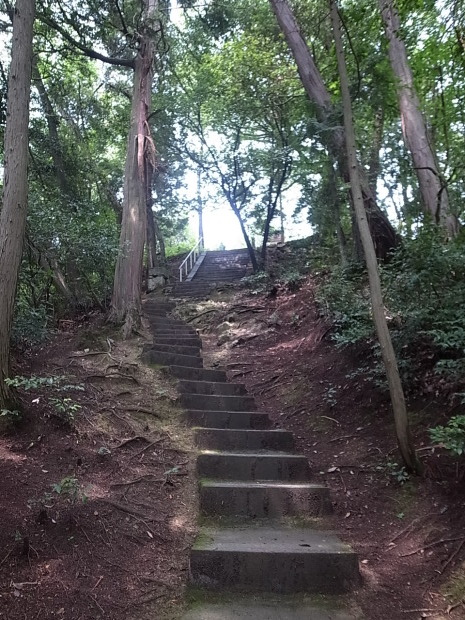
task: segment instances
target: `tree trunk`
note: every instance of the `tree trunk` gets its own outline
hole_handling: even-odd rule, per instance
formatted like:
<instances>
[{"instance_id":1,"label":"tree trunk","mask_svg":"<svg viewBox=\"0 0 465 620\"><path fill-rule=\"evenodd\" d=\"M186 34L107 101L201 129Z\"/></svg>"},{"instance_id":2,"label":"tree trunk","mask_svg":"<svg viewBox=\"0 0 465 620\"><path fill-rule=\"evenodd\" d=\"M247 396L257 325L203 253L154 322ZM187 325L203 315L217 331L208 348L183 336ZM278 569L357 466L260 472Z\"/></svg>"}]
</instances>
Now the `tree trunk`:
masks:
<instances>
[{"instance_id":1,"label":"tree trunk","mask_svg":"<svg viewBox=\"0 0 465 620\"><path fill-rule=\"evenodd\" d=\"M405 44L399 35L400 25L398 13L393 0L379 0L379 5L387 39L389 43L389 56L391 65L395 78L405 144L410 152L414 168L417 176L424 212L438 224L443 227L449 237L453 237L457 235L459 227L457 218L450 213L447 189L440 175L435 154L431 144L425 120L422 113L407 55Z\"/></svg>"},{"instance_id":2,"label":"tree trunk","mask_svg":"<svg viewBox=\"0 0 465 620\"><path fill-rule=\"evenodd\" d=\"M230 205L239 222L244 239L249 255L252 264L253 272L256 273L259 271L259 265L257 260L257 256L254 248L251 242L244 223L240 210L230 200Z\"/></svg>"},{"instance_id":3,"label":"tree trunk","mask_svg":"<svg viewBox=\"0 0 465 620\"><path fill-rule=\"evenodd\" d=\"M52 158L54 168L59 187L64 198L70 197L71 193L67 177L65 172L63 160L63 152L61 148L61 144L58 131L59 123L48 94L37 64L37 60L33 58L32 72L33 82L38 92L42 108L45 115L48 129L50 147L50 151Z\"/></svg>"},{"instance_id":4,"label":"tree trunk","mask_svg":"<svg viewBox=\"0 0 465 620\"><path fill-rule=\"evenodd\" d=\"M134 65L134 85L131 112L131 119L126 160L123 196L123 211L119 250L115 272L114 285L110 314L110 320L123 324L123 336L127 337L140 326L144 243L146 239L147 215L147 186L149 182L147 160L154 167L155 151L149 128L148 119L150 112L153 71L154 47L151 26L157 6L156 0L145 0L145 22L137 56Z\"/></svg>"},{"instance_id":5,"label":"tree trunk","mask_svg":"<svg viewBox=\"0 0 465 620\"><path fill-rule=\"evenodd\" d=\"M381 168L380 153L382 145L384 124L384 112L383 108L379 108L375 116L372 146L370 152L368 175L369 182L373 193L376 197L377 191L377 183Z\"/></svg>"},{"instance_id":6,"label":"tree trunk","mask_svg":"<svg viewBox=\"0 0 465 620\"><path fill-rule=\"evenodd\" d=\"M198 215L198 238L200 242L200 249L204 249L204 238L203 215L203 204L201 188L201 171L200 166L197 170L197 201L198 205L197 209Z\"/></svg>"},{"instance_id":7,"label":"tree trunk","mask_svg":"<svg viewBox=\"0 0 465 620\"><path fill-rule=\"evenodd\" d=\"M14 11L11 62L8 83L8 91L4 146L4 172L3 205L0 212L0 391L0 409L9 407L10 394L5 381L9 372L9 349L17 282L21 262L26 222L28 191L27 166L28 162L28 134L32 55L33 24L35 12L35 0L17 0Z\"/></svg>"},{"instance_id":8,"label":"tree trunk","mask_svg":"<svg viewBox=\"0 0 465 620\"><path fill-rule=\"evenodd\" d=\"M49 272L51 278L56 288L73 309L77 304L77 299L76 297L67 284L66 279L56 260L52 258L38 248L26 232L26 242L29 247L34 260L44 271Z\"/></svg>"},{"instance_id":9,"label":"tree trunk","mask_svg":"<svg viewBox=\"0 0 465 620\"><path fill-rule=\"evenodd\" d=\"M355 135L349 86L342 42L341 27L337 6L335 0L330 0L332 21L342 95L347 152L355 212L363 246L369 279L373 318L381 350L382 358L385 366L394 415L397 440L401 455L407 469L412 472L420 472L420 465L412 444L404 395L394 351L384 311L384 306L379 273L373 241L370 232L365 211L362 191L358 172L359 168L357 161Z\"/></svg>"},{"instance_id":10,"label":"tree trunk","mask_svg":"<svg viewBox=\"0 0 465 620\"><path fill-rule=\"evenodd\" d=\"M154 226L156 238L160 255L159 262L161 266L166 267L167 263L165 242L163 233L159 224L157 216L154 213Z\"/></svg>"},{"instance_id":11,"label":"tree trunk","mask_svg":"<svg viewBox=\"0 0 465 620\"><path fill-rule=\"evenodd\" d=\"M333 213L334 223L342 266L346 266L348 263L347 242L341 223L341 202L337 179L334 168L334 163L332 159L329 159L327 164L328 172L328 186L329 200Z\"/></svg>"},{"instance_id":12,"label":"tree trunk","mask_svg":"<svg viewBox=\"0 0 465 620\"><path fill-rule=\"evenodd\" d=\"M335 115L330 96L303 36L291 8L286 0L269 0L280 27L295 59L302 83L309 99L315 103L319 121L327 125L329 119ZM358 170L366 214L378 257L385 258L398 245L399 239L386 214L380 209L370 186L366 172L357 161ZM346 151L344 130L337 127L329 129L323 133L323 139L326 147L338 163L339 172L344 182L349 184L350 180L349 166Z\"/></svg>"}]
</instances>

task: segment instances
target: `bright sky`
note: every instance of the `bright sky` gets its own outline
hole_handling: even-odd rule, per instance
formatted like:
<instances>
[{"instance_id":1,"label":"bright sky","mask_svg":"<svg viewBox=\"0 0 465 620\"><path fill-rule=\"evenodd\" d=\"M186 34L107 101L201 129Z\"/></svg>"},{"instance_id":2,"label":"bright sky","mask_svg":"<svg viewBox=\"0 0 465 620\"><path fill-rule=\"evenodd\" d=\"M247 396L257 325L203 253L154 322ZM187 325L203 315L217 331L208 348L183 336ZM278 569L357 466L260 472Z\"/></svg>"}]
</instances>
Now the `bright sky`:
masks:
<instances>
[{"instance_id":1,"label":"bright sky","mask_svg":"<svg viewBox=\"0 0 465 620\"><path fill-rule=\"evenodd\" d=\"M212 185L205 184L202 190L204 206L204 234L206 248L210 250L217 249L222 243L227 250L245 247L245 243L238 220L227 203L218 200L216 190ZM285 214L284 228L286 240L308 237L312 232L310 224L303 218L294 222L292 215L297 204L299 189L291 188L283 198L283 210ZM197 175L193 172L189 172L185 179L186 188L185 195L193 201L197 199ZM193 237L197 240L198 230L198 218L194 212L190 217L190 229ZM273 221L274 228L280 228L280 218L276 217ZM261 244L261 239L257 238L257 243Z\"/></svg>"}]
</instances>

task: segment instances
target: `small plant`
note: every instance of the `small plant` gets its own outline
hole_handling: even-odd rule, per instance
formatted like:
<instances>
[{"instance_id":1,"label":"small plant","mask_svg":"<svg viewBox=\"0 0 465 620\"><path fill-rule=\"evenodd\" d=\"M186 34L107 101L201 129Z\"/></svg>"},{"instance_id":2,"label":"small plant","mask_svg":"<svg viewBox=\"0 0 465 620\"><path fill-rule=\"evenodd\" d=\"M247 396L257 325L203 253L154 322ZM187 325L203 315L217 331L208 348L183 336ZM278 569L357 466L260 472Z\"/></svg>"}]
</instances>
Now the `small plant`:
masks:
<instances>
[{"instance_id":1,"label":"small plant","mask_svg":"<svg viewBox=\"0 0 465 620\"><path fill-rule=\"evenodd\" d=\"M63 478L59 483L52 484L52 488L53 492L64 498L67 501L72 504L79 502L85 503L88 498L82 489L78 479L71 476Z\"/></svg>"},{"instance_id":2,"label":"small plant","mask_svg":"<svg viewBox=\"0 0 465 620\"><path fill-rule=\"evenodd\" d=\"M330 408L333 408L337 403L337 389L334 385L330 385L326 390L325 394L323 398Z\"/></svg>"},{"instance_id":3,"label":"small plant","mask_svg":"<svg viewBox=\"0 0 465 620\"><path fill-rule=\"evenodd\" d=\"M397 462L388 461L386 465L386 470L388 475L395 479L398 483L402 485L406 483L409 479L409 475L407 471L404 466L400 466Z\"/></svg>"},{"instance_id":4,"label":"small plant","mask_svg":"<svg viewBox=\"0 0 465 620\"><path fill-rule=\"evenodd\" d=\"M240 280L244 283L247 288L249 288L252 295L256 295L261 293L265 293L269 289L271 281L269 274L263 271L245 277Z\"/></svg>"},{"instance_id":5,"label":"small plant","mask_svg":"<svg viewBox=\"0 0 465 620\"><path fill-rule=\"evenodd\" d=\"M0 417L6 418L9 421L14 422L19 420L21 416L20 412L16 410L2 409L0 409Z\"/></svg>"},{"instance_id":6,"label":"small plant","mask_svg":"<svg viewBox=\"0 0 465 620\"><path fill-rule=\"evenodd\" d=\"M54 408L56 415L64 421L69 424L73 423L75 418L75 414L82 408L81 405L76 402L70 398L49 398L48 401L50 405Z\"/></svg>"},{"instance_id":7,"label":"small plant","mask_svg":"<svg viewBox=\"0 0 465 620\"><path fill-rule=\"evenodd\" d=\"M9 386L17 388L21 388L27 391L44 387L51 387L58 386L67 377L63 376L40 377L33 375L29 376L31 377L17 376L5 379L5 383Z\"/></svg>"},{"instance_id":8,"label":"small plant","mask_svg":"<svg viewBox=\"0 0 465 620\"><path fill-rule=\"evenodd\" d=\"M429 430L429 433L433 442L439 446L444 448L454 455L459 456L463 455L465 452L465 415L459 415L451 418L446 426L438 426Z\"/></svg>"}]
</instances>

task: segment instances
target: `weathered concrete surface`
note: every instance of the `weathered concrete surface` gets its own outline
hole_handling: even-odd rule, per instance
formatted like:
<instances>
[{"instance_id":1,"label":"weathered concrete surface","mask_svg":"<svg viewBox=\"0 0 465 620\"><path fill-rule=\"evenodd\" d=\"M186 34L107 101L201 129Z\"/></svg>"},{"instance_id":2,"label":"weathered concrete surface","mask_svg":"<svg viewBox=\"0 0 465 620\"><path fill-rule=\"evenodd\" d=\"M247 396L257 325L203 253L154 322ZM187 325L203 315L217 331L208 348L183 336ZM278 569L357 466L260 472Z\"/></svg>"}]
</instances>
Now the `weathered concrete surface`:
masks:
<instances>
[{"instance_id":1,"label":"weathered concrete surface","mask_svg":"<svg viewBox=\"0 0 465 620\"><path fill-rule=\"evenodd\" d=\"M272 427L272 423L268 415L264 413L252 412L238 412L216 411L190 410L186 410L186 420L193 426L200 426L208 428L256 429L264 429Z\"/></svg>"},{"instance_id":2,"label":"weathered concrete surface","mask_svg":"<svg viewBox=\"0 0 465 620\"><path fill-rule=\"evenodd\" d=\"M186 409L226 411L252 411L256 410L256 404L254 399L249 396L226 396L204 395L185 393L181 395L181 403Z\"/></svg>"},{"instance_id":3,"label":"weathered concrete surface","mask_svg":"<svg viewBox=\"0 0 465 620\"><path fill-rule=\"evenodd\" d=\"M280 483L275 481L261 482L221 481L205 480L200 483L199 493L200 499L200 509L203 514L209 516L236 516L257 519L269 518L273 519L290 516L318 517L332 513L332 508L328 488L322 485L307 483Z\"/></svg>"},{"instance_id":4,"label":"weathered concrete surface","mask_svg":"<svg viewBox=\"0 0 465 620\"><path fill-rule=\"evenodd\" d=\"M294 449L294 439L293 434L288 431L278 430L247 430L215 429L195 428L195 441L198 446L205 449L222 450L230 451L239 450L270 450L289 451Z\"/></svg>"},{"instance_id":5,"label":"weathered concrete surface","mask_svg":"<svg viewBox=\"0 0 465 620\"><path fill-rule=\"evenodd\" d=\"M208 603L199 605L188 611L181 620L361 620L360 616L345 611L320 608L308 604L272 602L268 604L255 602L245 603L228 602L223 604Z\"/></svg>"},{"instance_id":6,"label":"weathered concrete surface","mask_svg":"<svg viewBox=\"0 0 465 620\"><path fill-rule=\"evenodd\" d=\"M310 468L307 460L304 456L278 453L260 453L254 454L227 452L202 452L197 459L197 470L199 475L204 477L225 480L268 480L291 481L307 481L310 476Z\"/></svg>"},{"instance_id":7,"label":"weathered concrete surface","mask_svg":"<svg viewBox=\"0 0 465 620\"><path fill-rule=\"evenodd\" d=\"M171 366L170 369L171 373L176 377L180 379L194 380L199 381L215 381L222 382L226 381L226 372L221 370L211 369L200 369L181 366Z\"/></svg>"},{"instance_id":8,"label":"weathered concrete surface","mask_svg":"<svg viewBox=\"0 0 465 620\"><path fill-rule=\"evenodd\" d=\"M150 350L142 354L141 358L145 363L165 366L178 365L187 365L193 367L201 368L203 364L202 358L197 356L190 356L159 351Z\"/></svg>"},{"instance_id":9,"label":"weathered concrete surface","mask_svg":"<svg viewBox=\"0 0 465 620\"><path fill-rule=\"evenodd\" d=\"M178 386L180 392L185 393L208 395L242 396L247 394L244 384L234 383L205 381L185 380L180 380Z\"/></svg>"},{"instance_id":10,"label":"weathered concrete surface","mask_svg":"<svg viewBox=\"0 0 465 620\"><path fill-rule=\"evenodd\" d=\"M283 594L304 592L313 593L343 593L360 584L360 577L357 558L353 551L345 545L331 532L317 530L293 528L264 528L237 527L220 529L203 528L191 552L190 568L192 583L212 590L225 587L247 592L254 591L269 591Z\"/></svg>"}]
</instances>

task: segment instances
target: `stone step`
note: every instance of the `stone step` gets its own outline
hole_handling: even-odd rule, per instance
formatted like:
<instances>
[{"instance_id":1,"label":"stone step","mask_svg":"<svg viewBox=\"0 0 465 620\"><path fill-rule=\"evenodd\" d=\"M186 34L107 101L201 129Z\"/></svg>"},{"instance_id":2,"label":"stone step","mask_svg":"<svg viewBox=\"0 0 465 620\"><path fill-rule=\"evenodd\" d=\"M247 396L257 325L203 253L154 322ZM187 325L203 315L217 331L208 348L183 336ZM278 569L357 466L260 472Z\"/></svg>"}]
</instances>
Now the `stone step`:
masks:
<instances>
[{"instance_id":1,"label":"stone step","mask_svg":"<svg viewBox=\"0 0 465 620\"><path fill-rule=\"evenodd\" d=\"M360 620L360 615L355 615L345 610L330 608L325 604L319 607L310 603L293 603L287 600L281 601L280 600L259 602L255 600L238 602L236 594L236 600L229 601L222 603L211 603L197 604L183 615L181 620Z\"/></svg>"},{"instance_id":2,"label":"stone step","mask_svg":"<svg viewBox=\"0 0 465 620\"><path fill-rule=\"evenodd\" d=\"M256 408L255 400L250 396L229 396L209 395L185 393L181 395L181 403L183 407L187 409L225 411L254 411Z\"/></svg>"},{"instance_id":3,"label":"stone step","mask_svg":"<svg viewBox=\"0 0 465 620\"><path fill-rule=\"evenodd\" d=\"M157 328L151 330L154 336L159 336L163 335L167 336L174 337L198 336L197 332L191 328L175 328L177 329L163 327Z\"/></svg>"},{"instance_id":4,"label":"stone step","mask_svg":"<svg viewBox=\"0 0 465 620\"><path fill-rule=\"evenodd\" d=\"M322 485L307 483L281 483L274 481L262 482L218 481L206 480L201 482L199 492L201 513L206 516L239 517L258 519L270 518L277 519L287 516L318 517L332 513L332 507L328 488Z\"/></svg>"},{"instance_id":5,"label":"stone step","mask_svg":"<svg viewBox=\"0 0 465 620\"><path fill-rule=\"evenodd\" d=\"M200 347L198 346L173 345L167 344L163 344L159 343L156 337L153 345L149 345L151 351L155 351L180 354L190 356L200 356Z\"/></svg>"},{"instance_id":6,"label":"stone step","mask_svg":"<svg viewBox=\"0 0 465 620\"><path fill-rule=\"evenodd\" d=\"M186 421L193 426L209 428L253 429L266 429L271 427L272 423L268 415L264 413L250 412L205 411L199 410L188 410L186 413Z\"/></svg>"},{"instance_id":7,"label":"stone step","mask_svg":"<svg viewBox=\"0 0 465 620\"><path fill-rule=\"evenodd\" d=\"M160 336L156 336L156 344L176 345L185 346L194 346L198 348L202 348L202 340L197 337L192 336L180 337Z\"/></svg>"},{"instance_id":8,"label":"stone step","mask_svg":"<svg viewBox=\"0 0 465 620\"><path fill-rule=\"evenodd\" d=\"M215 381L222 382L226 381L227 376L225 371L213 369L203 369L180 366L171 366L170 369L173 376L180 379L199 381Z\"/></svg>"},{"instance_id":9,"label":"stone step","mask_svg":"<svg viewBox=\"0 0 465 620\"><path fill-rule=\"evenodd\" d=\"M197 470L199 475L207 478L223 480L249 480L308 481L311 475L310 467L307 460L304 456L284 453L273 452L269 453L263 452L246 453L205 451L200 453L197 458Z\"/></svg>"},{"instance_id":10,"label":"stone step","mask_svg":"<svg viewBox=\"0 0 465 620\"><path fill-rule=\"evenodd\" d=\"M207 291L189 291L191 292L183 291L178 291L173 294L177 295L178 297L185 298L201 299L208 298L210 295L210 289Z\"/></svg>"},{"instance_id":11,"label":"stone step","mask_svg":"<svg viewBox=\"0 0 465 620\"><path fill-rule=\"evenodd\" d=\"M198 447L205 449L233 451L246 450L268 450L291 451L294 449L294 438L292 433L284 430L236 430L213 428L215 429L195 428L195 442Z\"/></svg>"},{"instance_id":12,"label":"stone step","mask_svg":"<svg viewBox=\"0 0 465 620\"><path fill-rule=\"evenodd\" d=\"M155 317L151 316L153 317L148 317L148 321L151 327L166 327L174 329L180 328L184 328L189 327L187 328L193 329L189 326L186 323L178 319L174 319L165 317Z\"/></svg>"},{"instance_id":13,"label":"stone step","mask_svg":"<svg viewBox=\"0 0 465 620\"><path fill-rule=\"evenodd\" d=\"M227 588L245 592L264 591L286 594L306 592L324 594L336 594L346 592L361 583L357 557L349 547L341 542L332 532L308 529L276 527L237 527L233 528L203 528L191 551L190 562L191 581L196 585L211 589Z\"/></svg>"},{"instance_id":14,"label":"stone step","mask_svg":"<svg viewBox=\"0 0 465 620\"><path fill-rule=\"evenodd\" d=\"M173 310L177 305L173 302L165 300L159 300L151 298L147 298L143 304L144 311L145 310L149 309L152 310L164 309L168 311Z\"/></svg>"},{"instance_id":15,"label":"stone step","mask_svg":"<svg viewBox=\"0 0 465 620\"><path fill-rule=\"evenodd\" d=\"M178 385L180 392L185 393L209 395L216 395L239 396L246 395L247 393L244 384L235 383L203 381L187 380L181 380Z\"/></svg>"},{"instance_id":16,"label":"stone step","mask_svg":"<svg viewBox=\"0 0 465 620\"><path fill-rule=\"evenodd\" d=\"M174 365L195 367L199 368L203 368L203 359L199 356L191 356L173 353L151 350L150 350L142 354L141 358L145 363L164 366L170 366Z\"/></svg>"}]
</instances>

